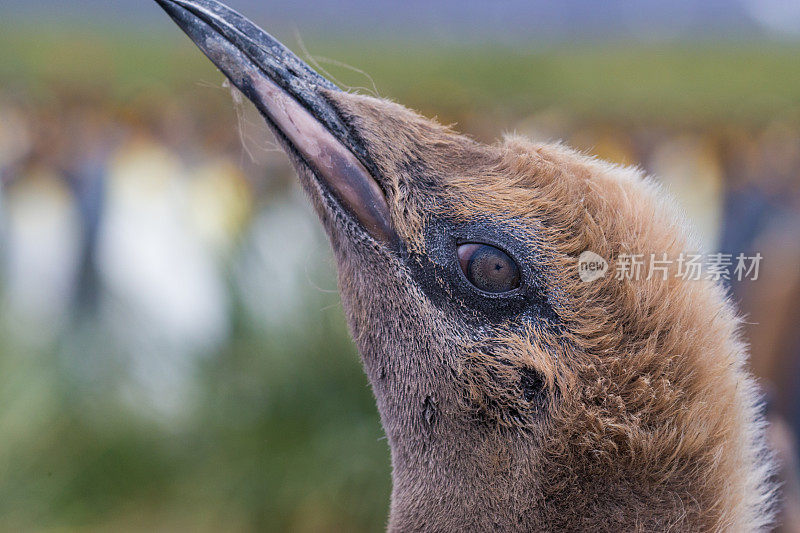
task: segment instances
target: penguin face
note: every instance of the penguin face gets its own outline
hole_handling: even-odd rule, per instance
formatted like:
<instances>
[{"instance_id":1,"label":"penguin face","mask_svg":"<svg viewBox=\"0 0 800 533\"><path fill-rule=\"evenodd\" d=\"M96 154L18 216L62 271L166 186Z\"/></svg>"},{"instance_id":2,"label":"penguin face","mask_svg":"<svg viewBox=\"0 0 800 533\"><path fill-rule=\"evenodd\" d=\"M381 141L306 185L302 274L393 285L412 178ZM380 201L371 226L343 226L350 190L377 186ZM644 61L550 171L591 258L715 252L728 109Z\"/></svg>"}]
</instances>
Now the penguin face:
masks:
<instances>
[{"instance_id":1,"label":"penguin face","mask_svg":"<svg viewBox=\"0 0 800 533\"><path fill-rule=\"evenodd\" d=\"M683 243L666 216L656 216L654 188L635 172L600 163L557 145L539 145L513 137L494 145L480 144L392 102L343 92L246 19L214 0L159 0L160 4L233 83L257 106L292 160L332 244L337 261L341 294L348 321L381 409L390 438L418 430L417 424L431 426L432 411L440 424L472 424L535 433L560 404L581 405L577 395L584 371L597 372L603 354L631 348L630 338L614 328L621 323L645 335L651 323L630 320L642 304L633 287L608 278L582 285L577 272L577 256L587 250L609 259L622 251L641 254L656 246L672 253ZM647 289L665 297L668 285L653 283Z\"/></svg>"},{"instance_id":2,"label":"penguin face","mask_svg":"<svg viewBox=\"0 0 800 533\"><path fill-rule=\"evenodd\" d=\"M554 251L531 204L536 187L527 182L539 172L539 157L526 148L481 145L401 106L382 100L344 93L316 73L267 34L230 9L212 0L159 0L163 8L261 112L288 153L330 239L337 259L342 298L352 331L385 417L415 424L438 405L451 422L469 404L487 402L500 405L495 415L507 425L518 419L530 424L558 388L550 363L543 371L528 357L523 361L511 353L509 334L518 339L535 337L544 352L560 347L564 323L559 314L560 300ZM476 382L466 362L470 354L491 353L486 361L509 361L495 369L505 376L501 384ZM489 398L484 388L503 390L503 398ZM479 374L496 374L494 370L479 369Z\"/></svg>"},{"instance_id":3,"label":"penguin face","mask_svg":"<svg viewBox=\"0 0 800 533\"><path fill-rule=\"evenodd\" d=\"M512 142L498 146L481 145L399 105L382 100L338 92L324 94L372 158L375 179L386 198L391 225L398 236L398 246L363 246L362 229L340 223L326 224L339 264L341 293L349 321L377 396L393 406L417 405L422 413L425 397L438 396L437 403L453 415L462 414L511 427L535 425L556 399L558 387L552 353L558 353L565 326L559 312L567 300L558 291L560 275L554 255L564 259L564 252L547 243L545 211L537 212L536 174L548 166L540 155ZM517 349L524 339L534 339L541 351L521 357ZM417 392L412 400L402 399L410 388ZM401 416L412 420L421 418L403 410ZM472 368L482 360L489 364Z\"/></svg>"}]
</instances>

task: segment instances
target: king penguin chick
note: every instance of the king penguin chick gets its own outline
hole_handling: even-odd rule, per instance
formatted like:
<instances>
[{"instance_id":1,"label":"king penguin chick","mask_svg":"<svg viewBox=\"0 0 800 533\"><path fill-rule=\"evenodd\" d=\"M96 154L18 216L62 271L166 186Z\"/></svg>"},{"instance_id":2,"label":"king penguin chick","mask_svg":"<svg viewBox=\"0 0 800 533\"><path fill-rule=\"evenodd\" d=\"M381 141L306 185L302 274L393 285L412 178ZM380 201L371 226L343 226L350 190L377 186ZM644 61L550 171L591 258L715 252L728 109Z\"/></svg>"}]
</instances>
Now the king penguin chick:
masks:
<instances>
[{"instance_id":1,"label":"king penguin chick","mask_svg":"<svg viewBox=\"0 0 800 533\"><path fill-rule=\"evenodd\" d=\"M227 77L256 105L291 159L325 229L336 257L342 303L374 394L391 450L393 483L388 530L393 531L753 531L768 528L773 516L773 491L755 383L744 367L747 352L738 334L739 321L722 288L714 282L673 276L602 276L588 283L581 280L578 257L588 250L613 264L625 255L676 257L695 248L684 223L659 188L641 173L586 157L564 146L511 137L493 145L483 145L392 102L341 91L247 19L214 0L156 0Z\"/></svg>"}]
</instances>

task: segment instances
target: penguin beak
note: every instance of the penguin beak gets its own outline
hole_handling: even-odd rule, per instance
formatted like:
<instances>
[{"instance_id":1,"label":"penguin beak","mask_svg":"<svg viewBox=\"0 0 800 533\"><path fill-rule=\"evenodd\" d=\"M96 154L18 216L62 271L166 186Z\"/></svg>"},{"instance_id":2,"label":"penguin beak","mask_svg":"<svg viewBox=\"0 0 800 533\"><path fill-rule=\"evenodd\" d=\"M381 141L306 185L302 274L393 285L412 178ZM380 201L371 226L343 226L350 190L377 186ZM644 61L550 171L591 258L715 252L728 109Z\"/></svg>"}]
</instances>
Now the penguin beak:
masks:
<instances>
[{"instance_id":1,"label":"penguin beak","mask_svg":"<svg viewBox=\"0 0 800 533\"><path fill-rule=\"evenodd\" d=\"M238 89L253 102L286 147L311 169L320 186L334 197L340 206L357 220L361 227L377 241L393 247L399 240L392 226L387 201L379 185L366 168L372 165L367 152L324 95L324 91L340 91L335 85L314 71L279 42L247 19L216 0L156 0L178 25Z\"/></svg>"}]
</instances>

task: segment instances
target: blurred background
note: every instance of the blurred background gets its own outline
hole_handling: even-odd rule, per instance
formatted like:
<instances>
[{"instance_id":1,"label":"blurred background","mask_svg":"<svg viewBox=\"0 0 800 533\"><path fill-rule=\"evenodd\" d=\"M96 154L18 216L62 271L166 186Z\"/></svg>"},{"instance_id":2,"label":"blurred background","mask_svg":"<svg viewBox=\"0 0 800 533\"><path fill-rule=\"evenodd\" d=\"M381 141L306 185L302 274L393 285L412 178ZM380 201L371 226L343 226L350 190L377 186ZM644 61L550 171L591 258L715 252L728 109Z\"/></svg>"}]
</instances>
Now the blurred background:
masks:
<instances>
[{"instance_id":1,"label":"blurred background","mask_svg":"<svg viewBox=\"0 0 800 533\"><path fill-rule=\"evenodd\" d=\"M0 531L378 531L385 525L390 487L389 454L367 382L345 328L329 248L287 164L259 117L154 3L113 0L4 0L0 9ZM800 424L800 2L794 0L732 0L645 2L570 0L558 3L528 2L341 0L233 0L229 1L342 86L394 99L487 142L510 130L544 140L556 138L611 161L638 165L657 175L682 202L708 250L763 254L759 279L730 286L745 316L753 367L769 395L770 439L781 457L784 488L783 531L800 531L795 441Z\"/></svg>"}]
</instances>

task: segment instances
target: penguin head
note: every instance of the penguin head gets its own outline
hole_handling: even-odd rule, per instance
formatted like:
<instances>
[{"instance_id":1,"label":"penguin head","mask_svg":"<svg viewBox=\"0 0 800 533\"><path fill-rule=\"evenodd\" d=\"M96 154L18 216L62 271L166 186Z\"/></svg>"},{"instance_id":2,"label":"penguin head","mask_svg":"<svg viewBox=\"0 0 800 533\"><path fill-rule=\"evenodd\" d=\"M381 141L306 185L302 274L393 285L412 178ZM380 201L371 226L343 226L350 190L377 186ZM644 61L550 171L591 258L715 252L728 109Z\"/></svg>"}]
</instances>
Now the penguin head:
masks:
<instances>
[{"instance_id":1,"label":"penguin head","mask_svg":"<svg viewBox=\"0 0 800 533\"><path fill-rule=\"evenodd\" d=\"M246 19L214 0L158 0L162 7L260 111L292 161L331 243L337 263L341 296L351 332L361 354L392 450L397 500L423 507L421 486L437 486L443 495L502 501L548 502L546 524L592 528L602 516L607 524L694 524L709 529L769 520L764 472L755 468L761 454L754 384L742 367L745 351L736 334L738 322L722 290L710 280L687 280L675 274L681 253L696 250L683 221L659 187L636 170L607 164L557 144L539 143L512 136L487 146L388 100L343 92ZM637 258L643 264L617 275L624 258ZM593 262L591 277L582 270L586 256ZM655 258L668 265L652 275Z\"/></svg>"}]
</instances>

